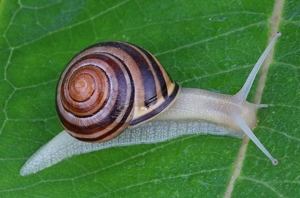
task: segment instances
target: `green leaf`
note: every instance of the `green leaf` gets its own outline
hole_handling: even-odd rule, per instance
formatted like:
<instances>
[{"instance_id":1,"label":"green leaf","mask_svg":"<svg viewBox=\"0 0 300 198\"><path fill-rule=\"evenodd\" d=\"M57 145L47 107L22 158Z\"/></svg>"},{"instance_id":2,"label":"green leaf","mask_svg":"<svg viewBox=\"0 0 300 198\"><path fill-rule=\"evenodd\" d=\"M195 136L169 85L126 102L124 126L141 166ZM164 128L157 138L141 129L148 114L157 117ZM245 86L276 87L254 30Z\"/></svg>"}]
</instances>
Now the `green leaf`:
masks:
<instances>
[{"instance_id":1,"label":"green leaf","mask_svg":"<svg viewBox=\"0 0 300 198\"><path fill-rule=\"evenodd\" d=\"M264 2L259 0L223 1L185 0L171 1L142 1L76 0L68 1L0 0L0 110L0 197L37 197L41 196L54 197L224 197L227 191L229 197L295 197L300 193L299 178L299 145L300 138L299 103L300 91L298 79L299 73L299 14L300 4L296 0L288 2L283 6L281 0ZM256 135L265 146L279 161L279 165L274 166L252 142L230 137L206 135L188 136L157 144L113 148L74 157L38 173L24 177L19 176L19 169L33 153L63 129L56 115L54 101L56 84L62 71L72 56L89 45L106 40L122 40L137 44L153 53L162 63L174 81L178 82L182 87L193 87L230 94L236 93L243 84L253 66L266 46L271 33L278 29L284 34L278 41L266 78L256 83L248 100L252 101L258 95L257 88L264 85L262 103L268 103L269 107L259 111L259 123L255 130ZM243 148L247 148L246 153L240 152ZM238 154L246 154L244 159ZM228 191L231 185L234 191Z\"/></svg>"}]
</instances>

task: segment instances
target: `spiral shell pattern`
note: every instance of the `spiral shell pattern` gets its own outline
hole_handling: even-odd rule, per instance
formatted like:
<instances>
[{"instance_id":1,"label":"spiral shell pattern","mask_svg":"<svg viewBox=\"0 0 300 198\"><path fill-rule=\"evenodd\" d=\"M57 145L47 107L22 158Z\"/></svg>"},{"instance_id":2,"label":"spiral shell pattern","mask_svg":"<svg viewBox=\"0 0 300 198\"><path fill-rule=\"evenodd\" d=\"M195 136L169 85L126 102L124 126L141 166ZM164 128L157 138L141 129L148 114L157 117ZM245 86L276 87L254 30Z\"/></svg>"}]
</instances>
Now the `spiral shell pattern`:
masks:
<instances>
[{"instance_id":1,"label":"spiral shell pattern","mask_svg":"<svg viewBox=\"0 0 300 198\"><path fill-rule=\"evenodd\" d=\"M167 73L155 57L145 50L135 45L123 42L111 41L92 45L75 56L67 66L62 74L57 87L56 105L59 118L65 128L71 135L80 140L91 142L101 142L109 140L117 136L129 126L134 126L147 121L165 110L175 99L179 92L179 86L171 80Z\"/></svg>"}]
</instances>

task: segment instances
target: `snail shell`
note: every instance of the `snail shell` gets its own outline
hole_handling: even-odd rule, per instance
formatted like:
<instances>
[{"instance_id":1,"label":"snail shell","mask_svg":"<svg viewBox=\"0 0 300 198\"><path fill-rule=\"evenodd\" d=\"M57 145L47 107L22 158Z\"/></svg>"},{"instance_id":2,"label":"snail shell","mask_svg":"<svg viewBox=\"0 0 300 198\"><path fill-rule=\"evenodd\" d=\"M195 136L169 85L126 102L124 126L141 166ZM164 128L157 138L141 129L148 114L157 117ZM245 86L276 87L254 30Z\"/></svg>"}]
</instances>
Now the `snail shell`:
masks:
<instances>
[{"instance_id":1,"label":"snail shell","mask_svg":"<svg viewBox=\"0 0 300 198\"><path fill-rule=\"evenodd\" d=\"M179 92L179 86L170 79L168 74L154 56L147 51L137 46L128 43L112 41L97 44L87 48L75 56L67 66L61 76L57 89L56 105L58 114L61 122L67 131L74 137L82 141L95 142L100 142L109 140L115 137L125 130L129 126L134 126L149 120L166 109L169 105L173 103Z\"/></svg>"}]
</instances>

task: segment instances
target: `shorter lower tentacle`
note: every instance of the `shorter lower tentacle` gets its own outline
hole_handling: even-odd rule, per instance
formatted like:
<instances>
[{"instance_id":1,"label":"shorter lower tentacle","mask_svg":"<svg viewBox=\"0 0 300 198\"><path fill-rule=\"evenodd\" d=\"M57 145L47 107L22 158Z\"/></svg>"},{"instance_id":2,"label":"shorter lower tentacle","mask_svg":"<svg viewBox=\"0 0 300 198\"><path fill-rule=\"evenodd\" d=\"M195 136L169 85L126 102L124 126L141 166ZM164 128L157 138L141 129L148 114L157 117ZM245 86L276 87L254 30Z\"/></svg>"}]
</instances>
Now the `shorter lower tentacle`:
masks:
<instances>
[{"instance_id":1,"label":"shorter lower tentacle","mask_svg":"<svg viewBox=\"0 0 300 198\"><path fill-rule=\"evenodd\" d=\"M234 113L233 118L235 121L247 135L256 145L268 158L272 161L273 165L277 165L278 164L278 160L273 157L266 149L261 143L258 139L253 133L249 127L248 127L246 123L240 115Z\"/></svg>"}]
</instances>

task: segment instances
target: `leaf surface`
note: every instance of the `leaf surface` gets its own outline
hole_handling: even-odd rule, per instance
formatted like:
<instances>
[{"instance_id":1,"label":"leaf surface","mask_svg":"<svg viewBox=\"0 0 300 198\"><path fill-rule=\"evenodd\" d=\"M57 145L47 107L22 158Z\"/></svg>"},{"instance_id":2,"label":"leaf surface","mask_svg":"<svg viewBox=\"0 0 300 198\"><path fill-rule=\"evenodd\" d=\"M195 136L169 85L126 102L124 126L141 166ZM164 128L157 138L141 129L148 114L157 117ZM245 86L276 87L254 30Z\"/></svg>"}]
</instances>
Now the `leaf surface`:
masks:
<instances>
[{"instance_id":1,"label":"leaf surface","mask_svg":"<svg viewBox=\"0 0 300 198\"><path fill-rule=\"evenodd\" d=\"M66 1L0 0L0 110L0 197L204 197L225 197L230 186L234 187L230 197L295 197L300 193L299 178L299 143L300 139L299 102L300 93L299 82L299 15L300 5L296 0L285 2L284 6L275 7L283 1L279 1L204 1L193 0L189 1L138 1L78 0ZM243 84L256 61L266 46L273 29L279 29L283 34L277 43L266 78L256 82L247 100L253 101L257 93L257 87L265 86L262 93L262 103L268 103L269 107L258 112L259 122L254 133L279 162L279 166L273 166L270 162L253 143L230 137L206 135L188 136L157 144L113 148L71 158L33 175L23 177L19 175L20 168L33 153L63 129L56 115L54 103L56 84L62 71L72 56L89 45L106 40L118 40L127 41L138 45L153 53L164 66L174 81L178 82L182 87L194 87L229 94L235 94ZM245 158L240 157L239 152L244 145L246 149ZM242 167L235 166L241 160Z\"/></svg>"}]
</instances>

